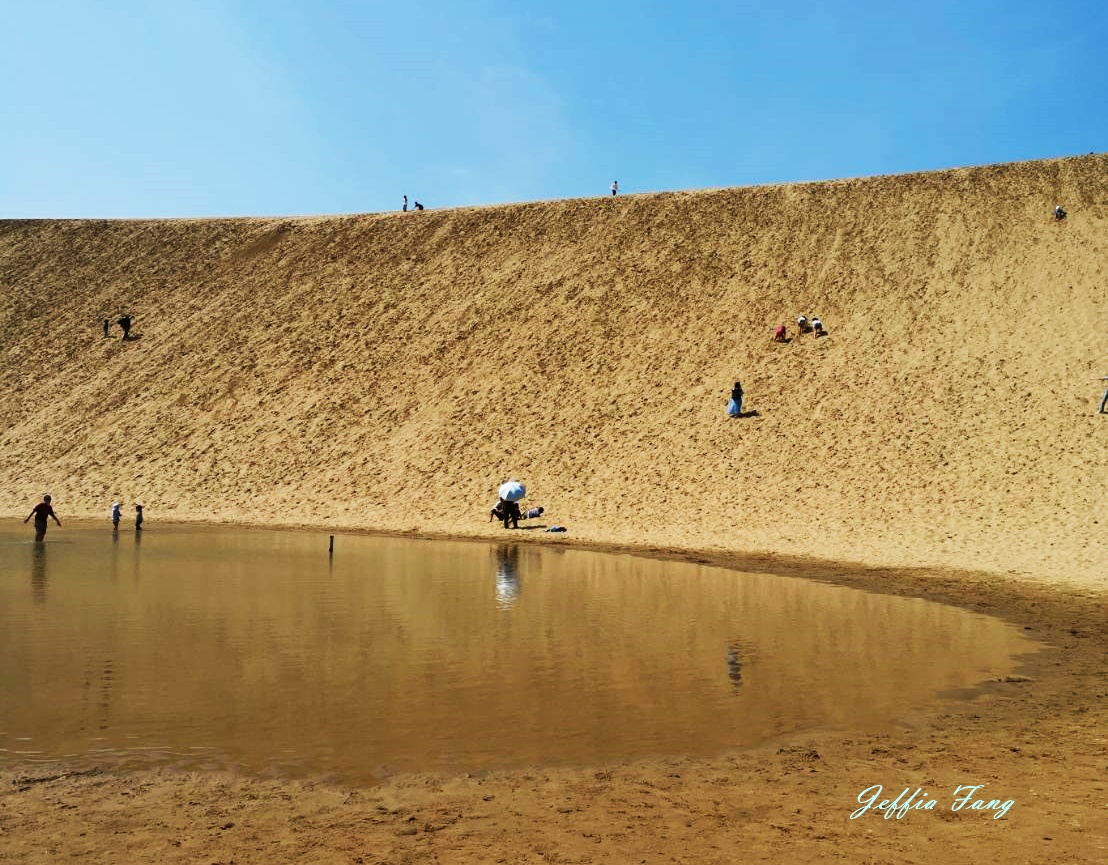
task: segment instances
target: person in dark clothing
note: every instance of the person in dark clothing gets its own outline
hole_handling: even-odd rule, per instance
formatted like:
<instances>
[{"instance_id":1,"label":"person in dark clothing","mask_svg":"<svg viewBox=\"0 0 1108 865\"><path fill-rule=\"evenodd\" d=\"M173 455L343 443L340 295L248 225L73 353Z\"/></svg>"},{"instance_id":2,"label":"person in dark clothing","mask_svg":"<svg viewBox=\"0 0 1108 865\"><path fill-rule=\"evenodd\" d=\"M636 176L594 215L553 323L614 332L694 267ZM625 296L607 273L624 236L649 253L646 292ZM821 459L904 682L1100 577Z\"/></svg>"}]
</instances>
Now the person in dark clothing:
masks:
<instances>
[{"instance_id":1,"label":"person in dark clothing","mask_svg":"<svg viewBox=\"0 0 1108 865\"><path fill-rule=\"evenodd\" d=\"M142 531L142 523L144 518L143 511L143 506L140 504L136 504L135 527L136 531Z\"/></svg>"},{"instance_id":2,"label":"person in dark clothing","mask_svg":"<svg viewBox=\"0 0 1108 865\"><path fill-rule=\"evenodd\" d=\"M1067 214L1063 207L1059 203L1054 210L1054 217L1056 221L1060 221L1065 219Z\"/></svg>"},{"instance_id":3,"label":"person in dark clothing","mask_svg":"<svg viewBox=\"0 0 1108 865\"><path fill-rule=\"evenodd\" d=\"M740 382L736 381L731 392L730 399L730 403L728 407L728 414L732 417L740 417L742 410L743 395L743 390Z\"/></svg>"},{"instance_id":4,"label":"person in dark clothing","mask_svg":"<svg viewBox=\"0 0 1108 865\"><path fill-rule=\"evenodd\" d=\"M35 520L35 542L43 542L47 529L47 522L48 518L53 518L56 524L61 528L61 524L52 508L50 494L45 494L41 502L34 507L32 511L24 521L26 524L33 516Z\"/></svg>"},{"instance_id":5,"label":"person in dark clothing","mask_svg":"<svg viewBox=\"0 0 1108 865\"><path fill-rule=\"evenodd\" d=\"M512 528L518 528L518 522L521 516L520 508L518 503L513 501L505 501L503 512L503 524L505 529L509 528L509 521Z\"/></svg>"},{"instance_id":6,"label":"person in dark clothing","mask_svg":"<svg viewBox=\"0 0 1108 865\"><path fill-rule=\"evenodd\" d=\"M103 335L105 339L110 337L110 319L103 319Z\"/></svg>"},{"instance_id":7,"label":"person in dark clothing","mask_svg":"<svg viewBox=\"0 0 1108 865\"><path fill-rule=\"evenodd\" d=\"M408 198L406 194L404 196L403 194L402 212L407 212L408 208Z\"/></svg>"},{"instance_id":8,"label":"person in dark clothing","mask_svg":"<svg viewBox=\"0 0 1108 865\"><path fill-rule=\"evenodd\" d=\"M423 211L424 207L420 202L416 201L414 203L414 208L418 211Z\"/></svg>"},{"instance_id":9,"label":"person in dark clothing","mask_svg":"<svg viewBox=\"0 0 1108 865\"><path fill-rule=\"evenodd\" d=\"M123 331L123 340L129 340L129 334L132 323L132 319L129 314L125 314L117 320L117 322Z\"/></svg>"},{"instance_id":10,"label":"person in dark clothing","mask_svg":"<svg viewBox=\"0 0 1108 865\"><path fill-rule=\"evenodd\" d=\"M489 520L490 522L494 520L499 521L504 520L504 507L506 503L503 499L499 499L497 503L490 511L490 516Z\"/></svg>"}]
</instances>

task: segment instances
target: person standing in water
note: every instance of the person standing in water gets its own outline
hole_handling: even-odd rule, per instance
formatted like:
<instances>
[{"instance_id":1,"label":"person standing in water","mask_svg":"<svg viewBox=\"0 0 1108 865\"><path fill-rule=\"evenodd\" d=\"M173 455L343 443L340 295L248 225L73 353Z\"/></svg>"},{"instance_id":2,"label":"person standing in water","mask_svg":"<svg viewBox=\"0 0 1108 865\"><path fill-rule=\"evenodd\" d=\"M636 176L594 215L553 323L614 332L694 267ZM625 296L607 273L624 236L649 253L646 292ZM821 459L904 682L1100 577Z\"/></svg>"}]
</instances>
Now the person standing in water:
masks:
<instances>
[{"instance_id":1,"label":"person standing in water","mask_svg":"<svg viewBox=\"0 0 1108 865\"><path fill-rule=\"evenodd\" d=\"M41 502L34 507L28 516L24 521L25 525L33 516L35 520L35 541L40 542L44 541L48 523L47 522L48 518L53 518L58 527L62 526L53 510L51 503L51 495L45 494Z\"/></svg>"},{"instance_id":2,"label":"person standing in water","mask_svg":"<svg viewBox=\"0 0 1108 865\"><path fill-rule=\"evenodd\" d=\"M143 507L140 503L135 505L136 510L135 519L135 527L136 531L141 531L144 518L143 511Z\"/></svg>"},{"instance_id":3,"label":"person standing in water","mask_svg":"<svg viewBox=\"0 0 1108 865\"><path fill-rule=\"evenodd\" d=\"M112 503L111 510L111 520L113 524L113 530L118 530L118 527L121 520L121 503L117 501Z\"/></svg>"}]
</instances>

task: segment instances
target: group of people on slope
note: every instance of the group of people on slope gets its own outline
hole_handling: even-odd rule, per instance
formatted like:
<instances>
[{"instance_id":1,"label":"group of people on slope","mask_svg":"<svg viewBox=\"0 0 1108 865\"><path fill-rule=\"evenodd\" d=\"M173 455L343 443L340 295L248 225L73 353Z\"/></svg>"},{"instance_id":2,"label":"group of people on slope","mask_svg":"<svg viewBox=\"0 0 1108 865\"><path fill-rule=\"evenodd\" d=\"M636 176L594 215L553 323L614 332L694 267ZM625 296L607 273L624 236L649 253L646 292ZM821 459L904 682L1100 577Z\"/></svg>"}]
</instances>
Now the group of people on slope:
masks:
<instances>
[{"instance_id":1,"label":"group of people on slope","mask_svg":"<svg viewBox=\"0 0 1108 865\"><path fill-rule=\"evenodd\" d=\"M498 520L503 522L504 528L518 528L519 519L536 519L542 516L545 510L543 506L529 508L524 514L517 501L510 501L500 498L497 503L490 511L489 521Z\"/></svg>"},{"instance_id":2,"label":"group of people on slope","mask_svg":"<svg viewBox=\"0 0 1108 865\"><path fill-rule=\"evenodd\" d=\"M133 318L128 312L119 317L116 322L123 332L123 340L130 340L130 331L133 324ZM110 319L103 319L103 334L104 338L110 338L111 323Z\"/></svg>"},{"instance_id":3,"label":"group of people on slope","mask_svg":"<svg viewBox=\"0 0 1108 865\"><path fill-rule=\"evenodd\" d=\"M814 316L810 321L805 315L801 314L797 319L797 327L801 334L813 333L816 338L826 336L826 331L820 318ZM773 341L782 343L788 341L786 324L782 323L775 330L773 336Z\"/></svg>"}]
</instances>

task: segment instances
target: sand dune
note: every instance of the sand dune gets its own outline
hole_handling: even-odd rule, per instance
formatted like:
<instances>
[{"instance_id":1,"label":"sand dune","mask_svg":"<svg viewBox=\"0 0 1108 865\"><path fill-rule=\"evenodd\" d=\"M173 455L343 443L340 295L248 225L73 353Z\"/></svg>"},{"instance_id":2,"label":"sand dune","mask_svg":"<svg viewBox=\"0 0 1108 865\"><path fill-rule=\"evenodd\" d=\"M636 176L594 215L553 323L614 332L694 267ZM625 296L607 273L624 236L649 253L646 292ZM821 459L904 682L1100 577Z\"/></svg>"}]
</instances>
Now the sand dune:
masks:
<instances>
[{"instance_id":1,"label":"sand dune","mask_svg":"<svg viewBox=\"0 0 1108 865\"><path fill-rule=\"evenodd\" d=\"M503 533L486 521L500 479L519 477L572 541L682 549L766 552L880 565L961 567L1106 587L1105 416L1097 415L1108 325L1108 155L1086 157L827 183L564 201L437 212L281 219L0 222L0 298L5 386L0 401L0 499L5 515L22 517L46 489L62 517L103 516L114 496L146 504L148 520L217 520L482 536ZM802 313L821 316L830 335L772 344L771 328ZM100 321L132 310L138 340L102 339ZM733 420L724 415L728 390L741 378L754 416ZM1050 218L1056 200L1071 214L1060 224Z\"/></svg>"}]
</instances>

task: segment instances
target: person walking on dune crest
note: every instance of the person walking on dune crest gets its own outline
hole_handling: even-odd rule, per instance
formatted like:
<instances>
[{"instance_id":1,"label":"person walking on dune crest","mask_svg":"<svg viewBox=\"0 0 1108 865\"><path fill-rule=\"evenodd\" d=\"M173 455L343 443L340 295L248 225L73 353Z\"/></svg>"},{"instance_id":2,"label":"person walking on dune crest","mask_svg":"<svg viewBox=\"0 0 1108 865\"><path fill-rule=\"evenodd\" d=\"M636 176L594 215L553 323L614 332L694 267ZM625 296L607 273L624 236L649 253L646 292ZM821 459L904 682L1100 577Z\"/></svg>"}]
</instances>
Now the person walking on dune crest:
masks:
<instances>
[{"instance_id":1,"label":"person walking on dune crest","mask_svg":"<svg viewBox=\"0 0 1108 865\"><path fill-rule=\"evenodd\" d=\"M618 180L613 180L610 188L612 196L616 196L618 192Z\"/></svg>"},{"instance_id":2,"label":"person walking on dune crest","mask_svg":"<svg viewBox=\"0 0 1108 865\"><path fill-rule=\"evenodd\" d=\"M51 517L60 528L61 524L52 508L50 495L45 493L41 502L34 507L28 516L24 521L25 525L33 516L35 520L35 543L43 542L47 529L47 519Z\"/></svg>"}]
</instances>

